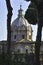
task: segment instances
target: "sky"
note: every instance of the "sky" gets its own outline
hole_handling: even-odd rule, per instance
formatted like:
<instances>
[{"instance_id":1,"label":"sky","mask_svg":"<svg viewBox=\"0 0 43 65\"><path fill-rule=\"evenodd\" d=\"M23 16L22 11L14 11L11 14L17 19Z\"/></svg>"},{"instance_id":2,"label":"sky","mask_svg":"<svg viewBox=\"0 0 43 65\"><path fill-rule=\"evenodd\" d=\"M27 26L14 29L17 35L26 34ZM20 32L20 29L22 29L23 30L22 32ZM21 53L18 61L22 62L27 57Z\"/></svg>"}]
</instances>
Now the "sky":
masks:
<instances>
[{"instance_id":1,"label":"sky","mask_svg":"<svg viewBox=\"0 0 43 65\"><path fill-rule=\"evenodd\" d=\"M0 0L0 41L5 40L7 40L7 15L8 11L7 13L6 3L5 0ZM22 5L22 9L23 9L25 15L26 8L27 9L29 4L31 3L29 2L24 1L26 0L10 0L12 8L13 8L13 13L11 21L12 19L11 23L12 22L16 19L18 15L18 11L20 7L20 3ZM33 33L32 38L32 40L36 41L34 40L36 40L37 32L37 27L39 26L35 25L33 26L32 24L32 28L33 32L32 35ZM43 39L43 31L42 32L42 41ZM43 30L43 28L41 29Z\"/></svg>"}]
</instances>

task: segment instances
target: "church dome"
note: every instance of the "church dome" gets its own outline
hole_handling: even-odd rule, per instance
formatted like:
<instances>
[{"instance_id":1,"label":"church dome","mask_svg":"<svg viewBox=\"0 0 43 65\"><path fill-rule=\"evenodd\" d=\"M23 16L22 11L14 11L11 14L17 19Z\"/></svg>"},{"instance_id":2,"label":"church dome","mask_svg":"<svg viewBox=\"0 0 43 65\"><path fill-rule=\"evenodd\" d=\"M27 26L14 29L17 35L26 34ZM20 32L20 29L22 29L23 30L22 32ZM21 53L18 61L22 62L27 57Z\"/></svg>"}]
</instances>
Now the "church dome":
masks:
<instances>
[{"instance_id":1,"label":"church dome","mask_svg":"<svg viewBox=\"0 0 43 65\"><path fill-rule=\"evenodd\" d=\"M18 12L18 17L14 20L11 26L11 41L17 41L15 42L20 41L23 39L25 39L31 41L32 39L32 31L31 26L28 22L24 17L22 7L21 9L21 4L20 6L20 10L18 10L19 14Z\"/></svg>"},{"instance_id":2,"label":"church dome","mask_svg":"<svg viewBox=\"0 0 43 65\"><path fill-rule=\"evenodd\" d=\"M30 25L26 19L24 18L23 11L20 5L20 10L18 10L19 13L17 18L14 20L11 27L14 28L16 25L17 28L22 26L26 26L26 27L30 26Z\"/></svg>"}]
</instances>

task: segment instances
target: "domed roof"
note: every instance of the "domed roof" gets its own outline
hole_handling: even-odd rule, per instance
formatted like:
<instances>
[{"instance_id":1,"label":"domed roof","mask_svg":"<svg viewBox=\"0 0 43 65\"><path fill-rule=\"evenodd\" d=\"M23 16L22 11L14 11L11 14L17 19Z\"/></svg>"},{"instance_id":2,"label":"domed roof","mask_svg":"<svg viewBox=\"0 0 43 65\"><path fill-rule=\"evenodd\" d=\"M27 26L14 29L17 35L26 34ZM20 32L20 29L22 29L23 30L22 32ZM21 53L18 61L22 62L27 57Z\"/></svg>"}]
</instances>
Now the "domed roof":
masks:
<instances>
[{"instance_id":1,"label":"domed roof","mask_svg":"<svg viewBox=\"0 0 43 65\"><path fill-rule=\"evenodd\" d=\"M11 27L13 28L14 26L19 27L21 27L23 25L27 27L27 26L31 26L30 25L26 19L24 18L23 14L22 10L23 11L21 7L21 4L20 6L20 10L17 11L19 12L18 16L13 22Z\"/></svg>"}]
</instances>

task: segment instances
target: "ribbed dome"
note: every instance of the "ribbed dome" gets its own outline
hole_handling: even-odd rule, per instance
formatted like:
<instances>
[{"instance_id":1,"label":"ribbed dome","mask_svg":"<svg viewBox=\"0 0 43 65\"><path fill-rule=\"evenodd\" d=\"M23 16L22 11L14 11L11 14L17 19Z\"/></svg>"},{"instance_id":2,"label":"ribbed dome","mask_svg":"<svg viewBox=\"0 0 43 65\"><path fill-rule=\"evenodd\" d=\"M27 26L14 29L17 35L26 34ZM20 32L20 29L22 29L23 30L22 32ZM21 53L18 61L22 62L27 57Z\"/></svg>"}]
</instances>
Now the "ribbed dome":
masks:
<instances>
[{"instance_id":1,"label":"ribbed dome","mask_svg":"<svg viewBox=\"0 0 43 65\"><path fill-rule=\"evenodd\" d=\"M18 27L24 25L25 26L29 26L30 25L24 17L19 17L21 18L17 18L17 19L13 21L12 26L16 25Z\"/></svg>"},{"instance_id":2,"label":"ribbed dome","mask_svg":"<svg viewBox=\"0 0 43 65\"><path fill-rule=\"evenodd\" d=\"M20 10L18 10L19 13L17 18L13 21L12 26L13 29L16 25L16 27L21 27L22 25L26 26L26 27L30 25L26 19L24 18L23 14L22 10L23 11L21 7L20 5Z\"/></svg>"}]
</instances>

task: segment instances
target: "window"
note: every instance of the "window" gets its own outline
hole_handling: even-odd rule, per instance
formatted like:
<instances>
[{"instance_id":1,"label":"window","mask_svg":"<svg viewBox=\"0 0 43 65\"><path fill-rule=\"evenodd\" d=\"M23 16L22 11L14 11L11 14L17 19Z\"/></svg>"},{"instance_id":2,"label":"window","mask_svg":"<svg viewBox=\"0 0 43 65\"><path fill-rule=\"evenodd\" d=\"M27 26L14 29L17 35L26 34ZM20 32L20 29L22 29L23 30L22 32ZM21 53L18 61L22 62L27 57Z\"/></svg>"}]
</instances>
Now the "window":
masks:
<instances>
[{"instance_id":1,"label":"window","mask_svg":"<svg viewBox=\"0 0 43 65\"><path fill-rule=\"evenodd\" d=\"M14 35L14 39L16 39L16 35Z\"/></svg>"},{"instance_id":2,"label":"window","mask_svg":"<svg viewBox=\"0 0 43 65\"><path fill-rule=\"evenodd\" d=\"M19 48L17 52L20 53L20 49Z\"/></svg>"},{"instance_id":3,"label":"window","mask_svg":"<svg viewBox=\"0 0 43 65\"><path fill-rule=\"evenodd\" d=\"M28 54L28 49L26 49L26 53Z\"/></svg>"},{"instance_id":4,"label":"window","mask_svg":"<svg viewBox=\"0 0 43 65\"><path fill-rule=\"evenodd\" d=\"M23 40L25 37L25 35L22 35Z\"/></svg>"},{"instance_id":5,"label":"window","mask_svg":"<svg viewBox=\"0 0 43 65\"><path fill-rule=\"evenodd\" d=\"M29 39L31 39L31 35L29 35Z\"/></svg>"},{"instance_id":6,"label":"window","mask_svg":"<svg viewBox=\"0 0 43 65\"><path fill-rule=\"evenodd\" d=\"M0 53L2 53L2 46L0 46Z\"/></svg>"}]
</instances>

